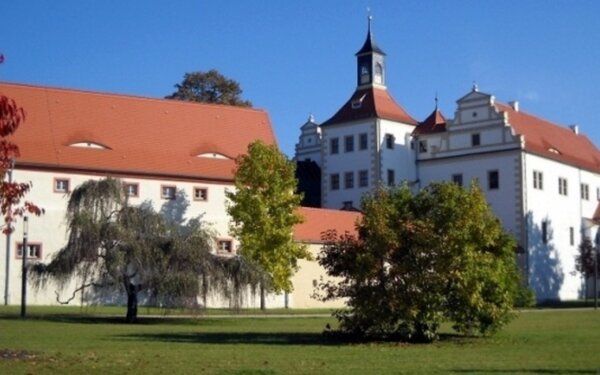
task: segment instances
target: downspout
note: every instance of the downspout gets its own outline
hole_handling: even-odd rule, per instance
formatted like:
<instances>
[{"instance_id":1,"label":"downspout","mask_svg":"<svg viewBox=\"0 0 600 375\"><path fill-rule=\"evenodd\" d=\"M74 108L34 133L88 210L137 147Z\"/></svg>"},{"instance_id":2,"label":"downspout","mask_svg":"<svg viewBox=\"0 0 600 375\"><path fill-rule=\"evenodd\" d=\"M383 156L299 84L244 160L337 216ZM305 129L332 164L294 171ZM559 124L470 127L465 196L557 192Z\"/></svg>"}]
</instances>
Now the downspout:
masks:
<instances>
[{"instance_id":1,"label":"downspout","mask_svg":"<svg viewBox=\"0 0 600 375\"><path fill-rule=\"evenodd\" d=\"M527 188L527 176L526 157L523 145L523 139L521 139L521 146L519 154L521 161L520 165L522 169L521 174L521 185L520 189L522 198L521 205L521 214L523 222L523 229L522 239L524 247L525 265L525 280L528 288L530 285L530 264L529 241L529 219L527 211L528 207L527 202L529 191Z\"/></svg>"}]
</instances>

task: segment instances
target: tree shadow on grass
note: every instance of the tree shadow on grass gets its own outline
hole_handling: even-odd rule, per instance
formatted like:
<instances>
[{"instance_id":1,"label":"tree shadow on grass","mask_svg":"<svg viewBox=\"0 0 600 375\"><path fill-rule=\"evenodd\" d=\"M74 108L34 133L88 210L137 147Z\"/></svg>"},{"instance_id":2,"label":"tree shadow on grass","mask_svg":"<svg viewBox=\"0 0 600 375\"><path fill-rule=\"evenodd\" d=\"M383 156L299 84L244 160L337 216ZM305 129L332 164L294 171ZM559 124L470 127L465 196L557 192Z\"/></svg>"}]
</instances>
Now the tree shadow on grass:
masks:
<instances>
[{"instance_id":1,"label":"tree shadow on grass","mask_svg":"<svg viewBox=\"0 0 600 375\"><path fill-rule=\"evenodd\" d=\"M26 319L32 321L40 321L64 323L83 324L115 324L113 325L126 324L133 327L137 325L182 325L209 326L222 325L226 319L214 319L216 318L204 319L201 317L196 318L180 317L140 317L136 323L127 323L124 316L116 316L112 315L108 316L73 314L29 314ZM19 315L11 314L1 314L0 319L7 320L13 320L18 321L22 320Z\"/></svg>"},{"instance_id":2,"label":"tree shadow on grass","mask_svg":"<svg viewBox=\"0 0 600 375\"><path fill-rule=\"evenodd\" d=\"M148 333L121 335L116 337L123 340L144 341L144 342L155 341L173 343L210 344L222 344L226 345L233 344L260 345L275 345L279 346L284 345L335 345L344 344L341 341L327 337L320 333L280 332L271 333L261 332L190 332L188 333Z\"/></svg>"},{"instance_id":3,"label":"tree shadow on grass","mask_svg":"<svg viewBox=\"0 0 600 375\"><path fill-rule=\"evenodd\" d=\"M514 369L455 369L451 371L454 373L461 373L466 374L473 373L496 374L511 374L515 373L522 374L590 374L598 374L597 370L573 369L560 369L538 368L516 368Z\"/></svg>"},{"instance_id":4,"label":"tree shadow on grass","mask_svg":"<svg viewBox=\"0 0 600 375\"><path fill-rule=\"evenodd\" d=\"M346 336L328 333L284 332L177 332L175 333L139 333L116 336L121 340L148 341L156 341L173 343L216 344L279 345L358 345L362 344L401 345L427 345L392 340L372 339L359 339ZM454 334L441 334L439 342L450 342L455 345L470 343L481 338Z\"/></svg>"}]
</instances>

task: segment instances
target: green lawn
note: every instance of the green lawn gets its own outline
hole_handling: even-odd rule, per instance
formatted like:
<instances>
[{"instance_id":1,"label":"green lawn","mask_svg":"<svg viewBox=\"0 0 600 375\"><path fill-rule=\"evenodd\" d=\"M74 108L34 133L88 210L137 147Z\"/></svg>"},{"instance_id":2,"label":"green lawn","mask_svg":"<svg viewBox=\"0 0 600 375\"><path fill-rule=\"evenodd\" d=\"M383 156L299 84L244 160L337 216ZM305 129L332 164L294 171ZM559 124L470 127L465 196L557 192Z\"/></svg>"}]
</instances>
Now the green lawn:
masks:
<instances>
[{"instance_id":1,"label":"green lawn","mask_svg":"<svg viewBox=\"0 0 600 375\"><path fill-rule=\"evenodd\" d=\"M0 374L40 374L49 373L72 374L360 374L438 373L479 374L597 374L600 369L600 310L541 310L522 313L508 328L492 338L459 338L446 335L441 342L429 345L413 345L388 343L344 344L327 341L320 333L326 323L334 324L333 318L279 317L252 318L248 317L201 317L193 319L145 318L137 325L123 325L118 318L31 311L31 318L23 322L13 313L6 314L0 320Z\"/></svg>"}]
</instances>

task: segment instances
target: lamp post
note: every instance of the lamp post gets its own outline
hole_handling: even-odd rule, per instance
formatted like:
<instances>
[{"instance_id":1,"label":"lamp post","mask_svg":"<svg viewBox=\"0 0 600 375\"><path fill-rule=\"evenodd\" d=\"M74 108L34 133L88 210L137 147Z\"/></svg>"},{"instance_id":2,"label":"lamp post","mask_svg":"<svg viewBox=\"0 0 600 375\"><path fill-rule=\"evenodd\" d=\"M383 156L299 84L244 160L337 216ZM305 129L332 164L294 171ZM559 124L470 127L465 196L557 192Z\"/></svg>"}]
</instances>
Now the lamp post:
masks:
<instances>
[{"instance_id":1,"label":"lamp post","mask_svg":"<svg viewBox=\"0 0 600 375\"><path fill-rule=\"evenodd\" d=\"M26 263L27 259L28 247L28 217L24 215L23 220L23 233L22 256L22 282L21 305L21 318L26 318L26 291L27 267Z\"/></svg>"}]
</instances>

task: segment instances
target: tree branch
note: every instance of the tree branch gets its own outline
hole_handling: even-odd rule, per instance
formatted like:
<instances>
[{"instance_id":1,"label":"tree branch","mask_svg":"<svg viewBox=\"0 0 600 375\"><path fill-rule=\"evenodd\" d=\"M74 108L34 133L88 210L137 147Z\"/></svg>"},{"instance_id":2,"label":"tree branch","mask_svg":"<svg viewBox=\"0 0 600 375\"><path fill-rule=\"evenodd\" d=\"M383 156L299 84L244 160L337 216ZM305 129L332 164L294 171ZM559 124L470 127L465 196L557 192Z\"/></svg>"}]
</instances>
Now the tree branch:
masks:
<instances>
[{"instance_id":1,"label":"tree branch","mask_svg":"<svg viewBox=\"0 0 600 375\"><path fill-rule=\"evenodd\" d=\"M72 294L72 296L65 301L61 301L60 299L60 295L58 291L55 291L56 297L56 301L60 304L64 305L68 304L74 299L75 299L77 293L90 286L101 287L106 286L104 285L91 282L91 283L81 285L80 287L75 289Z\"/></svg>"}]
</instances>

